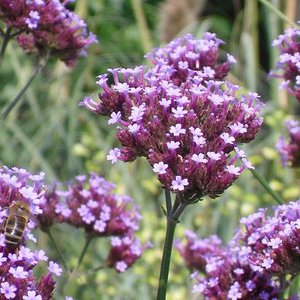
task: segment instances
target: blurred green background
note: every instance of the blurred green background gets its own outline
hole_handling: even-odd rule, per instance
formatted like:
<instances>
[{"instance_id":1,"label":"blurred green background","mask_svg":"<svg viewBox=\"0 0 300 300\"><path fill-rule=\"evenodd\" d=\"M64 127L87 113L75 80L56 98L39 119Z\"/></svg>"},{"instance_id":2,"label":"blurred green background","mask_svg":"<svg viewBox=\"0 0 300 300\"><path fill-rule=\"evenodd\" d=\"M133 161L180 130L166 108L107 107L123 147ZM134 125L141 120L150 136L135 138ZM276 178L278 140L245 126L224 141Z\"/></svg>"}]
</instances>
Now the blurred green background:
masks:
<instances>
[{"instance_id":1,"label":"blurred green background","mask_svg":"<svg viewBox=\"0 0 300 300\"><path fill-rule=\"evenodd\" d=\"M89 29L97 35L100 43L91 47L88 56L81 59L73 69L67 68L63 63L52 60L29 88L21 102L0 125L0 163L4 165L24 167L32 172L45 171L47 180L69 180L80 174L95 171L117 184L119 193L125 193L137 200L143 216L139 237L143 242L150 240L153 245L133 267L122 275L112 270L101 270L95 274L60 278L54 299L63 299L66 294L77 299L155 299L164 234L165 221L159 206L164 203L163 194L153 172L143 158L132 163L111 165L106 159L107 152L118 144L115 138L115 131L108 127L106 118L96 116L78 105L85 95L97 94L96 76L111 68L120 66L127 67L144 64L144 54L180 35L190 32L200 37L204 31L213 31L226 42L222 49L238 58L238 64L229 75L229 79L250 90L260 93L265 104L264 113L265 123L257 139L245 148L257 171L267 179L272 187L288 201L299 197L299 180L295 171L282 168L279 157L274 146L279 136L284 134L284 119L299 114L297 102L282 91L278 91L279 80L267 78L269 70L275 67L278 54L270 43L288 26L273 11L255 0L210 1L194 0L181 1L171 0L163 1L79 0L72 7L78 15L87 21ZM231 238L240 217L249 214L259 207L273 206L275 202L246 170L234 185L218 199L206 199L185 211L176 233L177 239L183 236L185 229L193 229L202 237L216 233L226 242ZM35 66L35 57L26 56L13 40L9 45L0 69L0 109L6 106L26 82ZM168 300L192 299L191 291L192 281L178 253L174 250L171 271ZM57 225L53 230L53 234L69 265L74 267L84 242L84 234L67 226ZM81 267L82 272L101 264L106 255L109 241L104 239L96 239L92 243ZM299 1L271 0L272 4L288 16L289 20L296 21ZM39 238L39 247L45 247L52 259L59 261L59 258L45 235L38 232Z\"/></svg>"}]
</instances>

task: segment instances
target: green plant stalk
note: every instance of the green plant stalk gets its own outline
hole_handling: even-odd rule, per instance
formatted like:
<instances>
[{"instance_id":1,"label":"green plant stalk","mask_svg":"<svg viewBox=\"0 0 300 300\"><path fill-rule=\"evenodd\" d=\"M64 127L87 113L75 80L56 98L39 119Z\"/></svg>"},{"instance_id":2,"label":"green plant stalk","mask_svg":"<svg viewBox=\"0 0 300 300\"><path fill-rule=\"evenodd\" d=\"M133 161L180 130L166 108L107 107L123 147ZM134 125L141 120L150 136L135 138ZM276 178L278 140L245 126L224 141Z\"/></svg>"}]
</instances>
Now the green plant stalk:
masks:
<instances>
[{"instance_id":1,"label":"green plant stalk","mask_svg":"<svg viewBox=\"0 0 300 300\"><path fill-rule=\"evenodd\" d=\"M4 110L1 115L0 119L3 120L5 120L8 115L11 111L17 104L21 99L24 94L33 81L45 65L47 60L48 59L43 58L42 57L34 70L32 74L24 86L16 96L8 105Z\"/></svg>"},{"instance_id":2,"label":"green plant stalk","mask_svg":"<svg viewBox=\"0 0 300 300\"><path fill-rule=\"evenodd\" d=\"M79 257L77 265L74 271L75 273L78 270L81 264L86 253L92 239L92 237L88 235L87 235L85 240L85 244Z\"/></svg>"},{"instance_id":3,"label":"green plant stalk","mask_svg":"<svg viewBox=\"0 0 300 300\"><path fill-rule=\"evenodd\" d=\"M66 262L57 244L50 230L50 229L46 231L47 235L48 235L50 240L54 246L55 249L66 271L69 272L69 270L67 266Z\"/></svg>"},{"instance_id":4,"label":"green plant stalk","mask_svg":"<svg viewBox=\"0 0 300 300\"><path fill-rule=\"evenodd\" d=\"M299 25L292 21L283 13L279 10L272 4L269 1L265 0L259 0L260 2L271 10L280 18L286 22L290 25L294 27L299 29L300 27Z\"/></svg>"},{"instance_id":5,"label":"green plant stalk","mask_svg":"<svg viewBox=\"0 0 300 300\"><path fill-rule=\"evenodd\" d=\"M251 171L254 176L265 189L273 198L276 202L280 205L285 203L284 199L276 192L272 189L264 177L259 174L256 170L252 169L251 170Z\"/></svg>"},{"instance_id":6,"label":"green plant stalk","mask_svg":"<svg viewBox=\"0 0 300 300\"><path fill-rule=\"evenodd\" d=\"M180 201L176 198L171 214L167 215L167 224L164 244L163 253L161 264L159 282L157 294L157 300L165 300L166 298L167 289L169 273L171 257L176 226L178 222L178 219L182 213L186 206L186 205L182 203L174 205Z\"/></svg>"},{"instance_id":7,"label":"green plant stalk","mask_svg":"<svg viewBox=\"0 0 300 300\"><path fill-rule=\"evenodd\" d=\"M172 206L172 204L171 195L169 190L167 189L165 189L165 193L166 205L166 210L168 217L171 212Z\"/></svg>"},{"instance_id":8,"label":"green plant stalk","mask_svg":"<svg viewBox=\"0 0 300 300\"><path fill-rule=\"evenodd\" d=\"M6 49L9 41L11 37L11 28L9 27L7 27L6 32L5 32L1 46L0 53L0 65L3 60L5 52Z\"/></svg>"}]
</instances>

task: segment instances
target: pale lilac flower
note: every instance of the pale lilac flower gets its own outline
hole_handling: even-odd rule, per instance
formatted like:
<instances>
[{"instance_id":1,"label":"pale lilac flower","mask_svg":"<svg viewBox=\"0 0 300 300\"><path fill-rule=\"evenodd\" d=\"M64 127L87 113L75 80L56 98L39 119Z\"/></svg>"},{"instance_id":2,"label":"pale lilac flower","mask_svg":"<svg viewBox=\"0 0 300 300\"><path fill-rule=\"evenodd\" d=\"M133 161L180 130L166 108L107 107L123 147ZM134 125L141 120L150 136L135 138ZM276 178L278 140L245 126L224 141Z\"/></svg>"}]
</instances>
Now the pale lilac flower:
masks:
<instances>
[{"instance_id":1,"label":"pale lilac flower","mask_svg":"<svg viewBox=\"0 0 300 300\"><path fill-rule=\"evenodd\" d=\"M48 270L52 273L57 276L61 276L63 271L61 267L56 263L52 261L50 261L48 266Z\"/></svg>"},{"instance_id":2,"label":"pale lilac flower","mask_svg":"<svg viewBox=\"0 0 300 300\"><path fill-rule=\"evenodd\" d=\"M153 169L154 172L160 174L165 174L166 172L167 167L168 169L168 165L163 163L164 162L161 162L154 164Z\"/></svg>"},{"instance_id":3,"label":"pale lilac flower","mask_svg":"<svg viewBox=\"0 0 300 300\"><path fill-rule=\"evenodd\" d=\"M176 176L175 180L172 181L172 186L171 186L173 190L176 190L183 191L186 185L187 187L188 183L188 180L186 178L182 179L181 176Z\"/></svg>"},{"instance_id":4,"label":"pale lilac flower","mask_svg":"<svg viewBox=\"0 0 300 300\"><path fill-rule=\"evenodd\" d=\"M120 150L117 148L113 148L115 149L110 150L108 156L107 154L107 159L109 162L110 160L112 164L116 163L121 154Z\"/></svg>"}]
</instances>

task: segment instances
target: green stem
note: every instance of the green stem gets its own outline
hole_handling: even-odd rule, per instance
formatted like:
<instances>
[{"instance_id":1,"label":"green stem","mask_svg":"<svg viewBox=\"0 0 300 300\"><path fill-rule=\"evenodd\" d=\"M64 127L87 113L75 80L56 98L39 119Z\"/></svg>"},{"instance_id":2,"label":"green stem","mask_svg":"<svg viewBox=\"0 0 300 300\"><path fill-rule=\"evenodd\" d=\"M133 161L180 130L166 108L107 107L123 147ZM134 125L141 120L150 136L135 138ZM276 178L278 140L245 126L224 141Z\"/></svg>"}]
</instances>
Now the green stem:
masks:
<instances>
[{"instance_id":1,"label":"green stem","mask_svg":"<svg viewBox=\"0 0 300 300\"><path fill-rule=\"evenodd\" d=\"M273 198L279 205L280 203L280 205L285 203L284 199L276 192L272 189L264 177L259 174L256 170L252 169L251 170L251 171L254 176L265 189Z\"/></svg>"},{"instance_id":2,"label":"green stem","mask_svg":"<svg viewBox=\"0 0 300 300\"><path fill-rule=\"evenodd\" d=\"M159 282L158 290L157 295L157 300L165 300L166 296L168 281L171 257L173 245L174 236L177 223L178 223L178 219L186 206L184 203L180 203L176 210L173 209L170 215L167 215L167 225L165 239L162 259L161 264Z\"/></svg>"},{"instance_id":3,"label":"green stem","mask_svg":"<svg viewBox=\"0 0 300 300\"><path fill-rule=\"evenodd\" d=\"M34 70L32 74L24 86L17 95L8 105L4 110L2 114L1 115L1 120L5 120L5 119L11 111L20 100L28 88L35 78L45 65L47 60L48 59L42 58L41 59Z\"/></svg>"},{"instance_id":4,"label":"green stem","mask_svg":"<svg viewBox=\"0 0 300 300\"><path fill-rule=\"evenodd\" d=\"M86 235L85 244L79 257L76 268L75 268L74 272L76 272L79 268L81 264L86 253L92 239L92 237L88 235Z\"/></svg>"},{"instance_id":5,"label":"green stem","mask_svg":"<svg viewBox=\"0 0 300 300\"><path fill-rule=\"evenodd\" d=\"M55 240L49 228L47 231L45 231L49 237L50 240L54 246L55 249L66 271L69 271L65 260Z\"/></svg>"},{"instance_id":6,"label":"green stem","mask_svg":"<svg viewBox=\"0 0 300 300\"><path fill-rule=\"evenodd\" d=\"M299 29L300 27L299 25L289 19L286 15L276 8L273 4L266 0L259 0L260 2L271 10L280 18L286 22L290 25L294 27Z\"/></svg>"},{"instance_id":7,"label":"green stem","mask_svg":"<svg viewBox=\"0 0 300 300\"><path fill-rule=\"evenodd\" d=\"M167 189L165 189L165 193L166 205L166 209L168 217L171 212L172 206L171 195L169 190Z\"/></svg>"},{"instance_id":8,"label":"green stem","mask_svg":"<svg viewBox=\"0 0 300 300\"><path fill-rule=\"evenodd\" d=\"M11 37L10 35L11 31L11 28L9 27L7 27L6 32L5 32L1 46L0 53L0 65L3 60L5 52L6 49L9 41Z\"/></svg>"}]
</instances>

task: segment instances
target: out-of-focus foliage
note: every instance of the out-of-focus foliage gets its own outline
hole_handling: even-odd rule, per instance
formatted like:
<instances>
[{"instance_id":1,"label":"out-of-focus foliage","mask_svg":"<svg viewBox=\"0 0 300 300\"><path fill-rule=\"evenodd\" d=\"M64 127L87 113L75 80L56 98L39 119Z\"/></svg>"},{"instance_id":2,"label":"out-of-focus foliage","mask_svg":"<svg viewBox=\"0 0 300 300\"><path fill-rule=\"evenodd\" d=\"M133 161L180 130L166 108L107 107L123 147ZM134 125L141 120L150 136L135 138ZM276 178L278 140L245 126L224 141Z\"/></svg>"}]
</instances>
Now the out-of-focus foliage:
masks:
<instances>
[{"instance_id":1,"label":"out-of-focus foliage","mask_svg":"<svg viewBox=\"0 0 300 300\"><path fill-rule=\"evenodd\" d=\"M148 46L159 47L162 27L160 18L167 18L168 10L160 11L164 1L101 1L83 0L73 4L76 12L87 21L90 30L96 34L100 42L91 48L87 57L81 59L74 69L68 69L61 62L51 61L27 91L23 100L0 126L0 160L3 165L25 167L31 171L44 170L48 180L68 180L79 174L95 171L117 184L118 193L127 193L139 203L143 217L139 236L143 242L149 240L153 245L131 269L123 274L118 274L112 270L103 269L91 274L84 273L101 264L105 256L109 241L102 239L94 239L81 266L82 276L65 276L57 287L55 299L62 299L66 294L78 299L154 299L158 282L159 266L164 236L165 222L160 207L163 203L163 194L153 172L142 158L134 163L112 165L106 161L107 151L117 145L114 135L105 118L98 117L78 106L82 97L97 92L96 76L105 72L107 68L135 66L143 63L143 56ZM274 13L255 0L239 1L209 1L198 11L196 22L180 29L178 33L190 32L200 36L203 31L213 31L226 42L224 49L238 58L237 66L230 75L230 79L249 89L258 91L266 105L264 112L265 123L262 131L256 140L245 149L256 168L270 183L273 189L280 193L286 201L298 198L300 194L296 171L282 168L279 156L275 150L276 141L283 131L284 121L288 116L297 114L295 101L282 92L278 92L278 82L275 78L268 81L268 71L275 66L276 54L270 43L283 29L283 23ZM226 241L231 237L240 217L253 212L258 207L276 204L249 172L244 172L236 183L222 197L212 200L206 199L185 211L176 233L177 239L183 236L185 228L195 230L203 237L216 233ZM36 61L22 52L15 43L11 41L0 69L0 105L1 109L14 97L29 77ZM84 243L84 234L67 226L56 226L52 232L63 254L70 266L75 267ZM191 280L179 254L174 251L168 297L175 300L190 299ZM39 233L39 244L49 249L49 256L60 260L45 234ZM293 1L273 1L283 12L294 11L289 6ZM140 21L140 17L147 23L146 32ZM141 8L142 16L136 8ZM292 20L296 17L289 15Z\"/></svg>"}]
</instances>

